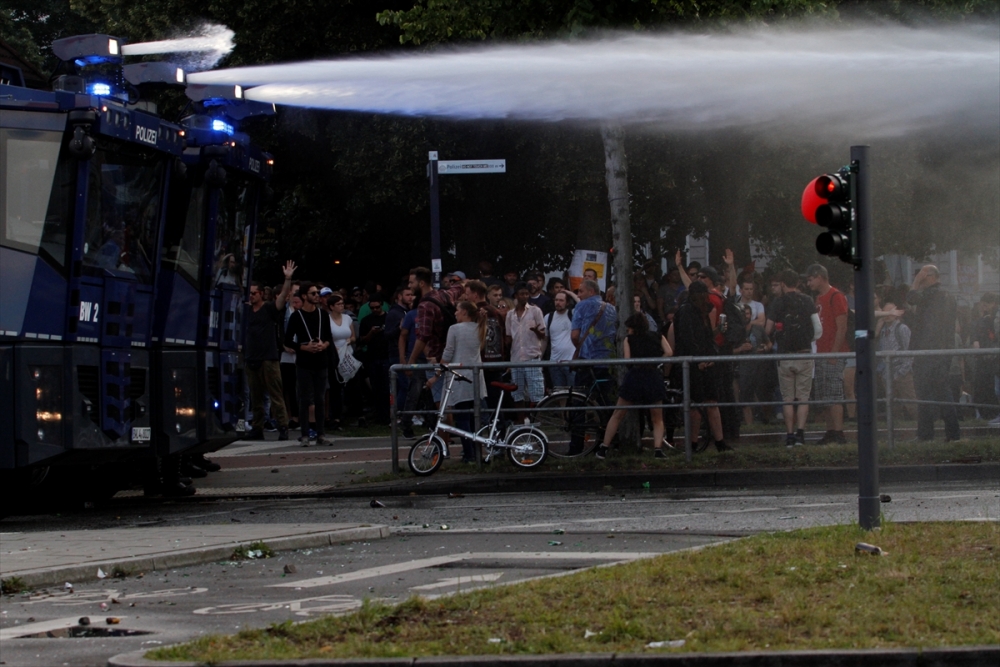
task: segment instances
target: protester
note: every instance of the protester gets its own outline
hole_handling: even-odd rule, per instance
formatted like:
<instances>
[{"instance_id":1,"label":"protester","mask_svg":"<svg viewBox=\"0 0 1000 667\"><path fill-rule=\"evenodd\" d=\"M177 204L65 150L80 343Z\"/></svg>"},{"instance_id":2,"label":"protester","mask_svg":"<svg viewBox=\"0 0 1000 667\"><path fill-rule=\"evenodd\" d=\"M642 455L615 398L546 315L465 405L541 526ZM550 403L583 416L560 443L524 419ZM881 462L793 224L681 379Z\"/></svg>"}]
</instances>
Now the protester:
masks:
<instances>
[{"instance_id":1,"label":"protester","mask_svg":"<svg viewBox=\"0 0 1000 667\"><path fill-rule=\"evenodd\" d=\"M303 282L300 289L305 297L302 307L291 317L285 334L284 345L296 351L296 371L300 421L303 433L299 440L303 446L307 446L311 438L306 432L306 425L316 434L315 442L320 445L325 444L323 400L327 388L328 372L328 349L333 342L330 327L330 317L317 307L320 300L319 287L311 282ZM309 407L314 406L315 422L309 423Z\"/></svg>"},{"instance_id":2,"label":"protester","mask_svg":"<svg viewBox=\"0 0 1000 667\"><path fill-rule=\"evenodd\" d=\"M811 264L806 271L808 288L817 295L815 301L823 332L816 342L816 353L841 353L850 351L846 342L848 309L847 299L843 293L831 285L827 269L822 264ZM843 382L846 359L822 359L815 362L814 399L818 401L843 401L845 397ZM846 443L846 438L843 432L844 407L842 403L832 403L822 408L826 416L826 432L817 444Z\"/></svg>"},{"instance_id":3,"label":"protester","mask_svg":"<svg viewBox=\"0 0 1000 667\"><path fill-rule=\"evenodd\" d=\"M659 367L652 365L634 366L628 370L619 390L617 405L622 407L635 404L660 406L666 397L663 382L663 373ZM672 351L666 339L658 333L649 331L646 317L640 313L635 313L628 318L625 323L627 334L624 344L624 358L646 359L672 356ZM595 453L597 458L605 459L611 443L625 414L625 409L615 409L606 428L603 441ZM664 434L663 411L661 407L650 408L650 416L653 428L654 457L664 458L662 449Z\"/></svg>"}]
</instances>

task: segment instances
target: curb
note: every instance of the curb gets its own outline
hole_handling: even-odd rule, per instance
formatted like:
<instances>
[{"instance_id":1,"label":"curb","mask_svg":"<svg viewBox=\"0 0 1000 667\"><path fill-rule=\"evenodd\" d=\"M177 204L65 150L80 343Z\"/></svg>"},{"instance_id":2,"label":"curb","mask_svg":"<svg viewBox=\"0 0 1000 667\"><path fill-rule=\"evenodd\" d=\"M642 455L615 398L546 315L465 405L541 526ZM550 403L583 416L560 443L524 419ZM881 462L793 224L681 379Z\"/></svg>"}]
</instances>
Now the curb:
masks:
<instances>
[{"instance_id":1,"label":"curb","mask_svg":"<svg viewBox=\"0 0 1000 667\"><path fill-rule=\"evenodd\" d=\"M658 471L607 473L601 472L566 475L544 472L483 476L455 477L436 479L411 480L346 489L334 489L314 495L345 498L378 496L431 495L451 492L483 493L574 491L599 491L609 487L617 490L644 489L647 482L650 489L705 488L737 488L785 486L858 484L858 468L801 468L747 471L735 469L681 472L662 472ZM1000 478L1000 463L991 462L978 464L948 464L880 467L878 471L880 483L967 481L995 481Z\"/></svg>"},{"instance_id":2,"label":"curb","mask_svg":"<svg viewBox=\"0 0 1000 667\"><path fill-rule=\"evenodd\" d=\"M194 549L182 550L150 556L129 557L90 562L85 564L64 566L19 572L12 572L8 575L20 578L28 588L38 588L60 584L66 581L80 582L97 580L96 573L98 568L110 573L115 567L132 572L138 571L147 572L188 566L229 559L236 547L248 542L244 540L234 540L226 544ZM381 539L390 536L389 527L381 525L365 525L333 531L327 531L267 539L267 544L275 551L287 551L306 548L313 548L361 540Z\"/></svg>"},{"instance_id":3,"label":"curb","mask_svg":"<svg viewBox=\"0 0 1000 667\"><path fill-rule=\"evenodd\" d=\"M877 667L993 667L1000 662L1000 646L975 646L969 647L922 649L832 650L773 652L634 654L597 653L589 654L533 655L443 656L408 658L267 660L213 662L213 667L429 667L486 666L499 664L509 667L651 667L662 665L666 667L826 667L834 666ZM108 660L108 667L203 667L203 663L154 661L143 658L147 649L114 656Z\"/></svg>"}]
</instances>

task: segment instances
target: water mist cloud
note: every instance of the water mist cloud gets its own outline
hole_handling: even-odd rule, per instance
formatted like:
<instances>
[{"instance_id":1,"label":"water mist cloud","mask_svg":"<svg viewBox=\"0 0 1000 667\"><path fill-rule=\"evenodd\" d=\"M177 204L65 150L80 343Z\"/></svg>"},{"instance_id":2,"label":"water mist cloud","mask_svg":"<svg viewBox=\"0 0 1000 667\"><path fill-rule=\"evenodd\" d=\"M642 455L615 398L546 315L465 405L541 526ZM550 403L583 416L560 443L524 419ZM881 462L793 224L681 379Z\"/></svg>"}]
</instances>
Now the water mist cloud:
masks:
<instances>
[{"instance_id":1,"label":"water mist cloud","mask_svg":"<svg viewBox=\"0 0 1000 667\"><path fill-rule=\"evenodd\" d=\"M189 35L172 39L124 45L122 49L123 55L130 56L162 54L187 54L183 58L187 70L211 69L234 48L234 32L225 26L213 24L204 24Z\"/></svg>"},{"instance_id":2,"label":"water mist cloud","mask_svg":"<svg viewBox=\"0 0 1000 667\"><path fill-rule=\"evenodd\" d=\"M619 35L597 40L457 50L430 54L344 59L204 72L190 77L196 83L235 83L252 87L247 98L272 103L318 108L460 118L518 118L550 121L563 120L651 122L679 129L772 125L784 128L808 126L867 135L894 135L925 127L957 123L995 129L1000 122L1000 42L994 26L967 26L917 29L895 26L843 29L760 29L732 34Z\"/></svg>"}]
</instances>

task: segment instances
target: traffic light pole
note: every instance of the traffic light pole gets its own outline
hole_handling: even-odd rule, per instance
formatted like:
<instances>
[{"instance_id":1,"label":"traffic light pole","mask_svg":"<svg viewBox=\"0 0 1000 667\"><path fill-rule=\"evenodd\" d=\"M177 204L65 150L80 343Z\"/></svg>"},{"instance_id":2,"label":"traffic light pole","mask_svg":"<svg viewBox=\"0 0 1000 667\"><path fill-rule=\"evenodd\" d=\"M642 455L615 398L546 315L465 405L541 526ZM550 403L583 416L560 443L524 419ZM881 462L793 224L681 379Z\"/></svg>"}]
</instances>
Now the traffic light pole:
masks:
<instances>
[{"instance_id":1,"label":"traffic light pole","mask_svg":"<svg viewBox=\"0 0 1000 667\"><path fill-rule=\"evenodd\" d=\"M859 525L868 531L880 526L880 501L878 475L878 453L876 437L876 402L874 316L874 262L871 205L871 171L868 146L851 146L851 163L857 168L855 193L856 217L854 226L857 242L856 250L859 261L855 266L855 309L856 331L847 333L855 336L856 362L856 385L859 465Z\"/></svg>"}]
</instances>

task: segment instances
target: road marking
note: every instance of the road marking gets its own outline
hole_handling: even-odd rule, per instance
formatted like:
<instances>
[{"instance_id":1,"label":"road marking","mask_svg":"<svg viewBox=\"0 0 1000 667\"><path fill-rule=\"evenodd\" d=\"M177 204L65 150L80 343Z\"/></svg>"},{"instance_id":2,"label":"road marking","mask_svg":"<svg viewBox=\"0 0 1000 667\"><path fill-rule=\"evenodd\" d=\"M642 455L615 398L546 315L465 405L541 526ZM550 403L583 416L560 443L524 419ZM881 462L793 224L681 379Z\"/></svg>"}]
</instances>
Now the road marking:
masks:
<instances>
[{"instance_id":1,"label":"road marking","mask_svg":"<svg viewBox=\"0 0 1000 667\"><path fill-rule=\"evenodd\" d=\"M225 615L274 611L287 609L300 616L307 616L318 613L327 614L348 612L362 606L361 601L350 595L341 595L337 594L269 603L238 603L202 608L192 611L197 615ZM314 602L322 603L316 606L302 606Z\"/></svg>"},{"instance_id":2,"label":"road marking","mask_svg":"<svg viewBox=\"0 0 1000 667\"><path fill-rule=\"evenodd\" d=\"M497 580L503 576L503 572L498 572L479 575L463 576L441 579L436 583L411 587L410 590L417 591L433 590L443 588L478 582L492 582Z\"/></svg>"},{"instance_id":3,"label":"road marking","mask_svg":"<svg viewBox=\"0 0 1000 667\"><path fill-rule=\"evenodd\" d=\"M311 588L330 585L363 579L449 564L463 559L466 554L459 554L451 556L446 556L415 560L406 562L366 569L340 575L320 577L293 582L285 582L271 585L268 587L287 588Z\"/></svg>"},{"instance_id":4,"label":"road marking","mask_svg":"<svg viewBox=\"0 0 1000 667\"><path fill-rule=\"evenodd\" d=\"M452 555L423 559L366 569L340 575L326 576L303 580L273 584L268 587L287 588L311 588L330 585L450 564L461 561L478 560L559 560L608 561L618 562L635 560L662 555L663 552L465 552Z\"/></svg>"}]
</instances>

